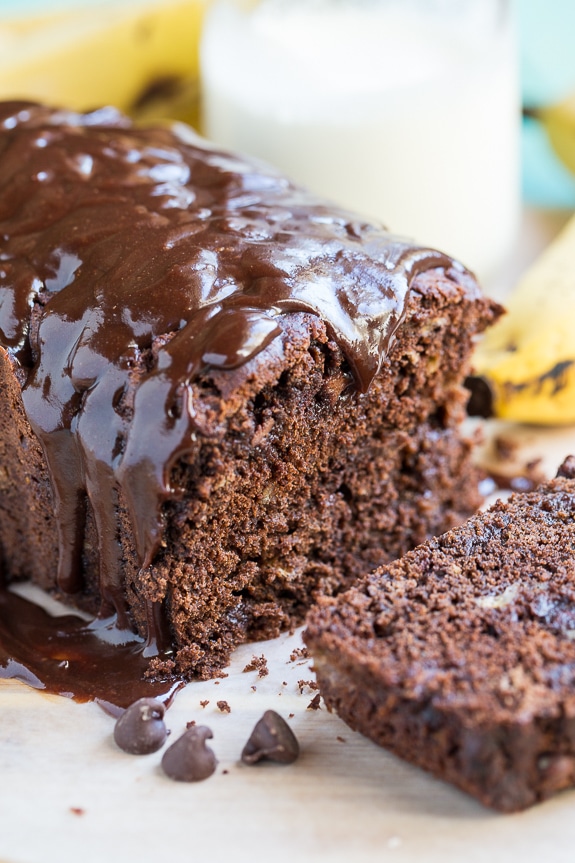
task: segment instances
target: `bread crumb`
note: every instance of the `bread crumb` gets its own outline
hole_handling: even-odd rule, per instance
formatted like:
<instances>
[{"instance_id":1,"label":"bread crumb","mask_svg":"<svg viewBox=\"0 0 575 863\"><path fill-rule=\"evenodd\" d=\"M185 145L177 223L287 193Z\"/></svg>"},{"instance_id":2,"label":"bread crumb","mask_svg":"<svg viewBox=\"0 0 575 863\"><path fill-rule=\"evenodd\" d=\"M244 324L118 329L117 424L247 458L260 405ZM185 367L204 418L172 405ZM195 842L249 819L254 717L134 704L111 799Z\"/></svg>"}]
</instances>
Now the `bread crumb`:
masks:
<instances>
[{"instance_id":1,"label":"bread crumb","mask_svg":"<svg viewBox=\"0 0 575 863\"><path fill-rule=\"evenodd\" d=\"M503 461L511 461L515 459L519 446L518 441L512 437L501 435L497 435L493 440L493 446L496 458Z\"/></svg>"},{"instance_id":2,"label":"bread crumb","mask_svg":"<svg viewBox=\"0 0 575 863\"><path fill-rule=\"evenodd\" d=\"M309 653L307 647L303 647L299 648L295 648L290 655L289 662L294 662L299 659L305 659L309 658Z\"/></svg>"},{"instance_id":3,"label":"bread crumb","mask_svg":"<svg viewBox=\"0 0 575 863\"><path fill-rule=\"evenodd\" d=\"M316 681L312 680L298 680L297 685L301 694L303 694L304 689L306 688L312 691L318 691L319 687Z\"/></svg>"},{"instance_id":4,"label":"bread crumb","mask_svg":"<svg viewBox=\"0 0 575 863\"><path fill-rule=\"evenodd\" d=\"M253 655L251 662L246 665L243 670L244 673L252 671L257 671L260 678L267 676L269 672L267 660L263 654L260 657Z\"/></svg>"}]
</instances>

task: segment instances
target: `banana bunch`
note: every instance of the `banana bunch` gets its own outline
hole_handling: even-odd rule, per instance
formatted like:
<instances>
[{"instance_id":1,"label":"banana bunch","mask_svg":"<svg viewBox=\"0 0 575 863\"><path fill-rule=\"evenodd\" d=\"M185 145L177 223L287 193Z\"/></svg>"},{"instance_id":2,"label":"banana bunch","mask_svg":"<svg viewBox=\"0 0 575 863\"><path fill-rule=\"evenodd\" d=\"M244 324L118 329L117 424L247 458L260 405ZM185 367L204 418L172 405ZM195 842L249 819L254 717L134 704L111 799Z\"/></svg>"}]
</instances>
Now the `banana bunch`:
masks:
<instances>
[{"instance_id":1,"label":"banana bunch","mask_svg":"<svg viewBox=\"0 0 575 863\"><path fill-rule=\"evenodd\" d=\"M492 413L501 418L528 423L548 425L563 425L575 423L575 215L556 239L524 275L506 302L507 312L487 333L474 354L473 363L478 380L487 385L492 399ZM470 386L473 394L477 391L472 379Z\"/></svg>"},{"instance_id":2,"label":"banana bunch","mask_svg":"<svg viewBox=\"0 0 575 863\"><path fill-rule=\"evenodd\" d=\"M124 0L117 2L103 1L97 4L81 4L63 11L25 17L10 13L0 19L0 98L27 98L78 110L89 109L104 104L112 104L140 119L172 118L197 124L199 99L199 37L206 0Z\"/></svg>"}]
</instances>

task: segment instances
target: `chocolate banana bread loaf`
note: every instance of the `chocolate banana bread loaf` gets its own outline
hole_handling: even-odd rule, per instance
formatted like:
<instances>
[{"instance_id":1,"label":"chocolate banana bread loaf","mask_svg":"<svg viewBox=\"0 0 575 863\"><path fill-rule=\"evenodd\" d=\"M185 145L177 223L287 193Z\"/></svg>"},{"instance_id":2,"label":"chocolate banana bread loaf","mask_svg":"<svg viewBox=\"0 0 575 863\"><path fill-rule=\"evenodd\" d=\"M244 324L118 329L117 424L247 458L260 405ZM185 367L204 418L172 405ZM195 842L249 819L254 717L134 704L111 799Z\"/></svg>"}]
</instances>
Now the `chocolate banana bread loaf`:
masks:
<instances>
[{"instance_id":1,"label":"chocolate banana bread loaf","mask_svg":"<svg viewBox=\"0 0 575 863\"><path fill-rule=\"evenodd\" d=\"M335 709L348 724L395 753L469 792L487 805L508 813L525 808L575 783L575 456L566 459L556 478L530 493L513 495L455 529L416 548L401 559L367 577L338 599L325 599L311 612L305 638L311 649L322 695L330 709Z\"/></svg>"},{"instance_id":2,"label":"chocolate banana bread loaf","mask_svg":"<svg viewBox=\"0 0 575 863\"><path fill-rule=\"evenodd\" d=\"M159 640L173 646L171 665L184 675L209 675L225 663L231 649L246 638L270 637L299 620L317 596L336 594L362 572L400 555L414 544L459 522L480 504L469 444L458 432L464 398L461 388L474 338L500 311L482 296L472 276L444 254L417 247L303 192L270 168L215 150L183 125L141 130L110 108L82 115L20 102L0 105L0 546L5 581L28 578L95 614L116 616L118 628L135 628L153 649Z\"/></svg>"}]
</instances>

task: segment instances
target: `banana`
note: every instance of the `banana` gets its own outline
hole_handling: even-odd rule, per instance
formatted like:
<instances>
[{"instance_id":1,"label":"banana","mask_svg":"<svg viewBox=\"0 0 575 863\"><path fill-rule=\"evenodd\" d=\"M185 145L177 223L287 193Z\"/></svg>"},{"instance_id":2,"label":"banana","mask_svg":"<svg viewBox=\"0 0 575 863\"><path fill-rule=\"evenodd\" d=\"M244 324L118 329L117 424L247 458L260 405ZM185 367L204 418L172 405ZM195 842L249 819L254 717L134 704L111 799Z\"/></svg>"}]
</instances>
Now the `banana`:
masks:
<instances>
[{"instance_id":1,"label":"banana","mask_svg":"<svg viewBox=\"0 0 575 863\"><path fill-rule=\"evenodd\" d=\"M491 393L493 413L498 417L519 422L546 425L563 425L575 423L575 218L573 216L561 233L522 277L507 301L507 313L486 334L474 353L473 363L476 375L486 383Z\"/></svg>"},{"instance_id":2,"label":"banana","mask_svg":"<svg viewBox=\"0 0 575 863\"><path fill-rule=\"evenodd\" d=\"M4 18L0 20L0 98L26 98L83 110L110 103L138 118L148 119L162 117L197 123L199 92L199 36L207 0L132 0L131 2L107 3L97 7L81 6L68 11L27 18Z\"/></svg>"},{"instance_id":3,"label":"banana","mask_svg":"<svg viewBox=\"0 0 575 863\"><path fill-rule=\"evenodd\" d=\"M548 106L532 109L529 114L539 120L543 125L555 154L571 172L575 174L575 92L563 100Z\"/></svg>"}]
</instances>

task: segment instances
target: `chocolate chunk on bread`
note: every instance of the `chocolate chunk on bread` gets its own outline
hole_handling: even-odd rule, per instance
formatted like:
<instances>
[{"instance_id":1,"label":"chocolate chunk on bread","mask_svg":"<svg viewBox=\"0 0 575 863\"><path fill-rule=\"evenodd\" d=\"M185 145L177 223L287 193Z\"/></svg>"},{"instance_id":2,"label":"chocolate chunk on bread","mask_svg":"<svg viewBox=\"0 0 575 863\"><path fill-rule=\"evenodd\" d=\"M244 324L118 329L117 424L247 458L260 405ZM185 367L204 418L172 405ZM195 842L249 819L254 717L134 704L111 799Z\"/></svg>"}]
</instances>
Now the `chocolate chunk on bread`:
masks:
<instances>
[{"instance_id":1,"label":"chocolate chunk on bread","mask_svg":"<svg viewBox=\"0 0 575 863\"><path fill-rule=\"evenodd\" d=\"M417 247L303 192L272 169L214 149L183 125L141 130L111 108L83 115L20 102L0 105L0 542L5 581L28 578L96 614L115 615L119 628L134 628L148 641L151 654L159 642L173 646L173 661L180 673L208 675L224 665L232 647L249 638L270 637L299 620L317 596L335 594L365 570L398 556L416 543L461 521L479 505L469 443L458 432L464 398L461 387L475 335L499 314L499 307L483 298L472 275L442 253Z\"/></svg>"},{"instance_id":2,"label":"chocolate chunk on bread","mask_svg":"<svg viewBox=\"0 0 575 863\"><path fill-rule=\"evenodd\" d=\"M336 600L324 598L309 618L305 639L312 652L321 692L329 708L335 709L348 724L396 754L469 792L487 805L508 813L525 808L575 783L575 458L571 456L560 469L557 478L529 493L517 494L470 519L463 525L425 543L392 564L378 569Z\"/></svg>"}]
</instances>

